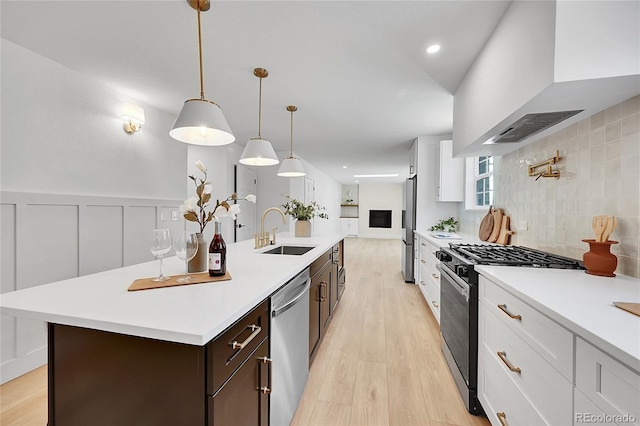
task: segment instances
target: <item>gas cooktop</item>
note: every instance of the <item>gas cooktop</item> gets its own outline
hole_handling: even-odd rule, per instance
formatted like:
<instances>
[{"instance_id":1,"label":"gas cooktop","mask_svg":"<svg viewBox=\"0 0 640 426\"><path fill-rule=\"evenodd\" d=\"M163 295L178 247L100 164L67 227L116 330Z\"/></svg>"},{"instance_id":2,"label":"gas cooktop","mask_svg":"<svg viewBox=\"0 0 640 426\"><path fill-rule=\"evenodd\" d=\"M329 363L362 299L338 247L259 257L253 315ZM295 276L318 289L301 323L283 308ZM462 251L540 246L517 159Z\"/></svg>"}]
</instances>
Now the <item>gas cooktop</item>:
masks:
<instances>
[{"instance_id":1,"label":"gas cooktop","mask_svg":"<svg viewBox=\"0 0 640 426\"><path fill-rule=\"evenodd\" d=\"M450 244L449 250L453 252L463 261L470 264L502 266L525 266L545 268L566 269L584 269L581 262L577 260L521 246L507 246L475 244Z\"/></svg>"}]
</instances>

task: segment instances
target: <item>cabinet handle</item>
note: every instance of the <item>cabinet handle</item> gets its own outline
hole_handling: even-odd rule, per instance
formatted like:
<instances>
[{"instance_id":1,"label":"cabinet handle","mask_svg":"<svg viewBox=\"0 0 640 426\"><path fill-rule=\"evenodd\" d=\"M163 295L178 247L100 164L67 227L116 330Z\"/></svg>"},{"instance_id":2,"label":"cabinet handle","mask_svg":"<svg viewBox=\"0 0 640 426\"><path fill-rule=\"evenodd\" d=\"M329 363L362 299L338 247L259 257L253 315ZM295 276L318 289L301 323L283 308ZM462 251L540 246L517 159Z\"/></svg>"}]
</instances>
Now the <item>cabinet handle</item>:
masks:
<instances>
[{"instance_id":1,"label":"cabinet handle","mask_svg":"<svg viewBox=\"0 0 640 426\"><path fill-rule=\"evenodd\" d=\"M433 257L436 257L436 252L435 251L431 253Z\"/></svg>"},{"instance_id":2,"label":"cabinet handle","mask_svg":"<svg viewBox=\"0 0 640 426\"><path fill-rule=\"evenodd\" d=\"M432 305L436 308L440 307L439 306L434 299L432 302Z\"/></svg>"},{"instance_id":3,"label":"cabinet handle","mask_svg":"<svg viewBox=\"0 0 640 426\"><path fill-rule=\"evenodd\" d=\"M498 419L500 422L502 426L508 426L508 424L506 420L506 414L503 412L498 412L497 415Z\"/></svg>"},{"instance_id":4,"label":"cabinet handle","mask_svg":"<svg viewBox=\"0 0 640 426\"><path fill-rule=\"evenodd\" d=\"M259 365L259 372L260 384L258 390L263 394L271 394L271 364L272 360L266 356L258 357ZM268 380L269 382L267 386L261 386L262 382L262 367L264 364L268 364L269 371L268 372Z\"/></svg>"},{"instance_id":5,"label":"cabinet handle","mask_svg":"<svg viewBox=\"0 0 640 426\"><path fill-rule=\"evenodd\" d=\"M329 284L325 281L323 281L319 284L320 288L320 301L323 302L325 301L327 296L325 295L323 295L323 293L322 289L324 288L326 289L328 285Z\"/></svg>"},{"instance_id":6,"label":"cabinet handle","mask_svg":"<svg viewBox=\"0 0 640 426\"><path fill-rule=\"evenodd\" d=\"M426 263L424 259L421 259L420 262L424 264L425 263Z\"/></svg>"},{"instance_id":7,"label":"cabinet handle","mask_svg":"<svg viewBox=\"0 0 640 426\"><path fill-rule=\"evenodd\" d=\"M425 243L421 243L421 246L426 246L426 244Z\"/></svg>"},{"instance_id":8,"label":"cabinet handle","mask_svg":"<svg viewBox=\"0 0 640 426\"><path fill-rule=\"evenodd\" d=\"M438 280L439 278L439 276L433 273L431 274L434 279Z\"/></svg>"},{"instance_id":9,"label":"cabinet handle","mask_svg":"<svg viewBox=\"0 0 640 426\"><path fill-rule=\"evenodd\" d=\"M502 305L497 305L500 310L501 310L511 318L514 319L518 320L522 320L522 318L520 314L515 315L508 311L507 306L506 304L500 304Z\"/></svg>"},{"instance_id":10,"label":"cabinet handle","mask_svg":"<svg viewBox=\"0 0 640 426\"><path fill-rule=\"evenodd\" d=\"M241 343L234 341L228 344L234 349L242 349L252 341L261 331L261 327L256 325L251 325L246 328L252 329L252 333Z\"/></svg>"},{"instance_id":11,"label":"cabinet handle","mask_svg":"<svg viewBox=\"0 0 640 426\"><path fill-rule=\"evenodd\" d=\"M422 285L426 285L425 284L423 280L420 280L420 284Z\"/></svg>"},{"instance_id":12,"label":"cabinet handle","mask_svg":"<svg viewBox=\"0 0 640 426\"><path fill-rule=\"evenodd\" d=\"M519 367L515 367L507 360L506 356L506 352L502 351L496 353L503 362L510 370L510 371L515 372L519 374L521 374L521 370Z\"/></svg>"}]
</instances>

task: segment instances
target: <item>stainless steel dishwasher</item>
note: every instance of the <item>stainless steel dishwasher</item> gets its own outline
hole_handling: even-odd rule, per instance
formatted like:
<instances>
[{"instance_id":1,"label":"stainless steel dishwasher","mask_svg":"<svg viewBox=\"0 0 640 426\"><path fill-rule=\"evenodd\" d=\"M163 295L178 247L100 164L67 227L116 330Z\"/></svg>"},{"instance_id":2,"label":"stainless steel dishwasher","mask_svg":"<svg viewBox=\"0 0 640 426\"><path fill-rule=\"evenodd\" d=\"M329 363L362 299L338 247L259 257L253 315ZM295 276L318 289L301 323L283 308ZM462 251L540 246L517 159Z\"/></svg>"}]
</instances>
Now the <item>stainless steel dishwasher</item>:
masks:
<instances>
[{"instance_id":1,"label":"stainless steel dishwasher","mask_svg":"<svg viewBox=\"0 0 640 426\"><path fill-rule=\"evenodd\" d=\"M271 297L271 348L272 370L272 391L270 397L270 426L288 426L291 422L301 398L308 379L309 367L309 297L310 279L309 270L307 269L287 283Z\"/></svg>"}]
</instances>

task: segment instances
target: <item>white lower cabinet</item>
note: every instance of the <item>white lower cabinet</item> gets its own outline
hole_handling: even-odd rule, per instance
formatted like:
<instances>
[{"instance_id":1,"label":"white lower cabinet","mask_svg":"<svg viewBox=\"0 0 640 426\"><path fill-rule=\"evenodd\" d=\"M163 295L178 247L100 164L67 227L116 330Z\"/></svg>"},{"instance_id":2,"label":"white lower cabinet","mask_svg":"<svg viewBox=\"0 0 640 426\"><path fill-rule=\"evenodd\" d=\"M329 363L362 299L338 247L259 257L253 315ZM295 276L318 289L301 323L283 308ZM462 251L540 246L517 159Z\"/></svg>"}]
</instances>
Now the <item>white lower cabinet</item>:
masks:
<instances>
[{"instance_id":1,"label":"white lower cabinet","mask_svg":"<svg viewBox=\"0 0 640 426\"><path fill-rule=\"evenodd\" d=\"M340 218L341 232L349 236L358 236L359 219L357 218Z\"/></svg>"},{"instance_id":2,"label":"white lower cabinet","mask_svg":"<svg viewBox=\"0 0 640 426\"><path fill-rule=\"evenodd\" d=\"M571 332L501 286L480 275L479 283L478 344L478 397L491 423L496 426L539 425L640 425L640 372L631 369L583 338Z\"/></svg>"},{"instance_id":3,"label":"white lower cabinet","mask_svg":"<svg viewBox=\"0 0 640 426\"><path fill-rule=\"evenodd\" d=\"M439 261L434 254L439 248L423 237L417 238L419 274L417 281L422 293L437 321L440 322L440 272L437 268Z\"/></svg>"},{"instance_id":4,"label":"white lower cabinet","mask_svg":"<svg viewBox=\"0 0 640 426\"><path fill-rule=\"evenodd\" d=\"M576 342L576 401L586 398L590 404L587 409L592 410L595 405L600 416L593 419L604 424L640 424L640 374L630 369L578 336ZM576 403L575 414L576 424L580 423L578 419L584 419L592 413L584 410Z\"/></svg>"},{"instance_id":5,"label":"white lower cabinet","mask_svg":"<svg viewBox=\"0 0 640 426\"><path fill-rule=\"evenodd\" d=\"M479 343L478 381L479 399L493 425L572 425L573 387L572 381L573 359L573 335L565 329L491 281L480 276L478 325ZM568 378L560 372L569 369Z\"/></svg>"}]
</instances>

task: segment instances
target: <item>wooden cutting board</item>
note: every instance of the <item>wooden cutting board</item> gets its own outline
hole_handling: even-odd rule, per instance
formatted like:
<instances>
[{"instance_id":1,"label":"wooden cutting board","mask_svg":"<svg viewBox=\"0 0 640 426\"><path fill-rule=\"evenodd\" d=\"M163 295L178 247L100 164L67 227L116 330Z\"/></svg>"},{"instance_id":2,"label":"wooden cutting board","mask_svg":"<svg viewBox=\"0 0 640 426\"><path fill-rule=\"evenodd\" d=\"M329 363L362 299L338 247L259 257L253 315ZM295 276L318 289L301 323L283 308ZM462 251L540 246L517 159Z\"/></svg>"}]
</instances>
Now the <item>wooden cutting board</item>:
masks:
<instances>
[{"instance_id":1,"label":"wooden cutting board","mask_svg":"<svg viewBox=\"0 0 640 426\"><path fill-rule=\"evenodd\" d=\"M127 291L135 291L169 287L214 282L218 281L231 280L231 276L228 271L222 276L211 277L207 271L205 272L188 274L194 279L186 283L177 282L177 279L185 275L170 276L168 281L160 282L153 282L151 278L144 278L135 280L129 287Z\"/></svg>"},{"instance_id":2,"label":"wooden cutting board","mask_svg":"<svg viewBox=\"0 0 640 426\"><path fill-rule=\"evenodd\" d=\"M613 302L615 306L619 308L634 314L638 316L640 316L640 303L624 302Z\"/></svg>"},{"instance_id":3,"label":"wooden cutting board","mask_svg":"<svg viewBox=\"0 0 640 426\"><path fill-rule=\"evenodd\" d=\"M516 233L510 229L510 216L505 214L502 218L500 231L498 237L496 241L499 244L504 245L508 245L509 237Z\"/></svg>"},{"instance_id":4,"label":"wooden cutting board","mask_svg":"<svg viewBox=\"0 0 640 426\"><path fill-rule=\"evenodd\" d=\"M493 228L493 217L492 212L493 208L490 205L489 210L482 220L480 225L479 232L479 239L482 241L487 241L491 235Z\"/></svg>"},{"instance_id":5,"label":"wooden cutting board","mask_svg":"<svg viewBox=\"0 0 640 426\"><path fill-rule=\"evenodd\" d=\"M490 237L486 241L493 243L497 241L500 232L503 215L503 209L493 209L492 213L493 217L493 228Z\"/></svg>"}]
</instances>

